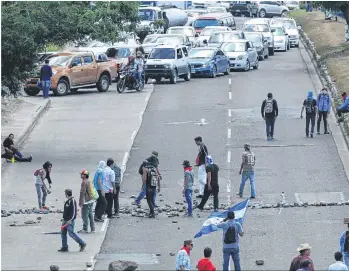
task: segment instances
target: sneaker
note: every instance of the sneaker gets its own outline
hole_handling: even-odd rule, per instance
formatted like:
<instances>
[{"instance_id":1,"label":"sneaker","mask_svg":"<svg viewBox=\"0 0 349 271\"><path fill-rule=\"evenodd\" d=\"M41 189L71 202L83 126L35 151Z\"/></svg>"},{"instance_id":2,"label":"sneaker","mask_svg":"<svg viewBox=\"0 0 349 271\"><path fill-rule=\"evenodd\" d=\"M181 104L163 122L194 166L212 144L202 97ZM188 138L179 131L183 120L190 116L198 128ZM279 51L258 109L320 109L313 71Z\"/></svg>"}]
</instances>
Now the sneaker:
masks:
<instances>
[{"instance_id":1,"label":"sneaker","mask_svg":"<svg viewBox=\"0 0 349 271\"><path fill-rule=\"evenodd\" d=\"M250 199L254 199L256 198L251 196Z\"/></svg>"},{"instance_id":2,"label":"sneaker","mask_svg":"<svg viewBox=\"0 0 349 271\"><path fill-rule=\"evenodd\" d=\"M236 192L236 196L237 195L242 198L244 196L241 194L238 193L240 192Z\"/></svg>"},{"instance_id":3,"label":"sneaker","mask_svg":"<svg viewBox=\"0 0 349 271\"><path fill-rule=\"evenodd\" d=\"M186 213L185 212L184 217L193 217L193 215L191 214Z\"/></svg>"},{"instance_id":4,"label":"sneaker","mask_svg":"<svg viewBox=\"0 0 349 271\"><path fill-rule=\"evenodd\" d=\"M42 209L47 210L50 208L44 205L42 208Z\"/></svg>"},{"instance_id":5,"label":"sneaker","mask_svg":"<svg viewBox=\"0 0 349 271\"><path fill-rule=\"evenodd\" d=\"M59 252L69 252L68 247L62 247L62 248L57 251Z\"/></svg>"},{"instance_id":6,"label":"sneaker","mask_svg":"<svg viewBox=\"0 0 349 271\"><path fill-rule=\"evenodd\" d=\"M320 135L320 132L318 130L317 135Z\"/></svg>"},{"instance_id":7,"label":"sneaker","mask_svg":"<svg viewBox=\"0 0 349 271\"><path fill-rule=\"evenodd\" d=\"M309 136L307 133L306 135L307 139Z\"/></svg>"},{"instance_id":8,"label":"sneaker","mask_svg":"<svg viewBox=\"0 0 349 271\"><path fill-rule=\"evenodd\" d=\"M33 158L31 154L28 158L29 162L31 162Z\"/></svg>"},{"instance_id":9,"label":"sneaker","mask_svg":"<svg viewBox=\"0 0 349 271\"><path fill-rule=\"evenodd\" d=\"M268 135L267 140L270 140L272 138L269 136Z\"/></svg>"},{"instance_id":10,"label":"sneaker","mask_svg":"<svg viewBox=\"0 0 349 271\"><path fill-rule=\"evenodd\" d=\"M104 222L104 220L99 218L95 218L93 219L97 222Z\"/></svg>"},{"instance_id":11,"label":"sneaker","mask_svg":"<svg viewBox=\"0 0 349 271\"><path fill-rule=\"evenodd\" d=\"M274 137L272 136L271 135L270 140L274 140Z\"/></svg>"},{"instance_id":12,"label":"sneaker","mask_svg":"<svg viewBox=\"0 0 349 271\"><path fill-rule=\"evenodd\" d=\"M195 197L197 198L203 198L203 195L199 195L197 196Z\"/></svg>"},{"instance_id":13,"label":"sneaker","mask_svg":"<svg viewBox=\"0 0 349 271\"><path fill-rule=\"evenodd\" d=\"M325 131L324 134L331 134L327 131Z\"/></svg>"},{"instance_id":14,"label":"sneaker","mask_svg":"<svg viewBox=\"0 0 349 271\"><path fill-rule=\"evenodd\" d=\"M80 250L78 251L83 252L85 249L87 244L85 243L81 245L80 246Z\"/></svg>"},{"instance_id":15,"label":"sneaker","mask_svg":"<svg viewBox=\"0 0 349 271\"><path fill-rule=\"evenodd\" d=\"M218 209L214 209L214 212L218 212Z\"/></svg>"},{"instance_id":16,"label":"sneaker","mask_svg":"<svg viewBox=\"0 0 349 271\"><path fill-rule=\"evenodd\" d=\"M155 214L150 214L149 213L148 218L155 218Z\"/></svg>"},{"instance_id":17,"label":"sneaker","mask_svg":"<svg viewBox=\"0 0 349 271\"><path fill-rule=\"evenodd\" d=\"M114 215L116 218L120 218L120 217L119 213L115 213Z\"/></svg>"},{"instance_id":18,"label":"sneaker","mask_svg":"<svg viewBox=\"0 0 349 271\"><path fill-rule=\"evenodd\" d=\"M91 229L91 234L97 233L96 232L94 228L92 231Z\"/></svg>"},{"instance_id":19,"label":"sneaker","mask_svg":"<svg viewBox=\"0 0 349 271\"><path fill-rule=\"evenodd\" d=\"M79 230L78 233L85 234L89 233L88 232L87 230L81 229L83 230Z\"/></svg>"},{"instance_id":20,"label":"sneaker","mask_svg":"<svg viewBox=\"0 0 349 271\"><path fill-rule=\"evenodd\" d=\"M313 137L313 133L312 132L310 136L311 136L312 139Z\"/></svg>"}]
</instances>

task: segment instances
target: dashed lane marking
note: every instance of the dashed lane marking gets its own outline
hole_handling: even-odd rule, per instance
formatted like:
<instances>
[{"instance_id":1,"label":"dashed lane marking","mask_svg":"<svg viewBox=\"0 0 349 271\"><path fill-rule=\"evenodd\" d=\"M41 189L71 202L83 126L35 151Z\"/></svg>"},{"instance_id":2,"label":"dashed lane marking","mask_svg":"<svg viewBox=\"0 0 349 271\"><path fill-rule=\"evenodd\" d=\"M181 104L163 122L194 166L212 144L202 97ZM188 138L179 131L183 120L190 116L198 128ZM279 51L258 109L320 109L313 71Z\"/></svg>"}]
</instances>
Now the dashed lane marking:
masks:
<instances>
[{"instance_id":1,"label":"dashed lane marking","mask_svg":"<svg viewBox=\"0 0 349 271\"><path fill-rule=\"evenodd\" d=\"M135 137L137 132L135 131L134 131L131 136L131 140L133 141Z\"/></svg>"},{"instance_id":2,"label":"dashed lane marking","mask_svg":"<svg viewBox=\"0 0 349 271\"><path fill-rule=\"evenodd\" d=\"M231 161L231 153L230 149L227 153L227 162L230 163Z\"/></svg>"},{"instance_id":3,"label":"dashed lane marking","mask_svg":"<svg viewBox=\"0 0 349 271\"><path fill-rule=\"evenodd\" d=\"M232 110L230 109L228 109L228 116L231 117L232 115Z\"/></svg>"},{"instance_id":4,"label":"dashed lane marking","mask_svg":"<svg viewBox=\"0 0 349 271\"><path fill-rule=\"evenodd\" d=\"M233 99L232 98L232 93L233 92L229 91L229 100Z\"/></svg>"},{"instance_id":5,"label":"dashed lane marking","mask_svg":"<svg viewBox=\"0 0 349 271\"><path fill-rule=\"evenodd\" d=\"M140 116L140 119L142 119L144 112L145 111L141 111L140 114L139 118Z\"/></svg>"},{"instance_id":6,"label":"dashed lane marking","mask_svg":"<svg viewBox=\"0 0 349 271\"><path fill-rule=\"evenodd\" d=\"M231 137L231 129L229 127L228 132L228 139L232 138Z\"/></svg>"}]
</instances>

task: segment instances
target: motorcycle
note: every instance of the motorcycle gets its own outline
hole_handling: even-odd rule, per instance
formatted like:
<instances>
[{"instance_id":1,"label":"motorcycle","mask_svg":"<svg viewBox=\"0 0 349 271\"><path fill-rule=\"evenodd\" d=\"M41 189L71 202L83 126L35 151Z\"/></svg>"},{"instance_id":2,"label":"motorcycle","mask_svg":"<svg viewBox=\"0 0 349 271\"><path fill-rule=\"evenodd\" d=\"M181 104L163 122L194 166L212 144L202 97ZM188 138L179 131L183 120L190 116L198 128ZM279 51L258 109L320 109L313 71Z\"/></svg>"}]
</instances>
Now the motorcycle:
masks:
<instances>
[{"instance_id":1,"label":"motorcycle","mask_svg":"<svg viewBox=\"0 0 349 271\"><path fill-rule=\"evenodd\" d=\"M119 80L117 84L117 90L119 93L123 93L126 89L127 88L130 90L134 89L139 92L143 90L145 82L144 79L144 71L142 74L142 79L140 84L138 84L136 77L136 71L134 70L124 70L122 71L121 71Z\"/></svg>"}]
</instances>

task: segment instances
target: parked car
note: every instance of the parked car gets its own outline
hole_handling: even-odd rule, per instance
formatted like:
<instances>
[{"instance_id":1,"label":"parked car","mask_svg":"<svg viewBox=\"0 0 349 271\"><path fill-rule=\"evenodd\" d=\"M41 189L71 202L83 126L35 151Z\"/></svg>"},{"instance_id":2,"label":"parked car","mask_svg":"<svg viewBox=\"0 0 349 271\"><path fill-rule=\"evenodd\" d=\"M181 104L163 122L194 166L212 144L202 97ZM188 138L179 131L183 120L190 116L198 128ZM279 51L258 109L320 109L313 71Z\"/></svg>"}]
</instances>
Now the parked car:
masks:
<instances>
[{"instance_id":1,"label":"parked car","mask_svg":"<svg viewBox=\"0 0 349 271\"><path fill-rule=\"evenodd\" d=\"M191 78L191 70L190 65L188 61L188 52L186 46L182 45L157 45L150 53L145 66L144 65L145 75L145 82L146 84L149 78L154 78L158 83L163 79L161 78L170 79L171 84L176 84L179 77L183 77L185 81L189 81Z\"/></svg>"},{"instance_id":2,"label":"parked car","mask_svg":"<svg viewBox=\"0 0 349 271\"><path fill-rule=\"evenodd\" d=\"M192 44L193 46L195 39L195 30L193 27L189 26L180 26L176 27L171 27L167 30L166 34L172 34L183 35L187 36L189 40Z\"/></svg>"},{"instance_id":3,"label":"parked car","mask_svg":"<svg viewBox=\"0 0 349 271\"><path fill-rule=\"evenodd\" d=\"M191 66L191 75L208 75L213 78L217 76L218 73L223 73L228 76L230 72L230 67L229 58L223 53L221 49L217 48L202 47L198 48L193 48L189 53L189 62Z\"/></svg>"},{"instance_id":4,"label":"parked car","mask_svg":"<svg viewBox=\"0 0 349 271\"><path fill-rule=\"evenodd\" d=\"M188 21L185 26L193 26L193 24L198 17L206 13L208 13L207 10L208 9L187 9L185 11L188 16Z\"/></svg>"},{"instance_id":5,"label":"parked car","mask_svg":"<svg viewBox=\"0 0 349 271\"><path fill-rule=\"evenodd\" d=\"M232 41L236 39L244 39L245 37L244 33L241 31L218 31L220 32L216 32L212 33L208 41L207 42L210 47L212 46L216 46L219 47L223 42L227 42Z\"/></svg>"},{"instance_id":6,"label":"parked car","mask_svg":"<svg viewBox=\"0 0 349 271\"><path fill-rule=\"evenodd\" d=\"M246 40L238 40L231 42L223 43L221 47L222 51L229 57L230 63L230 68L233 69L240 70L249 71L251 66L255 69L258 69L259 65L258 54L256 49L250 41Z\"/></svg>"},{"instance_id":7,"label":"parked car","mask_svg":"<svg viewBox=\"0 0 349 271\"><path fill-rule=\"evenodd\" d=\"M53 72L53 76L51 78L51 89L56 96L62 96L67 94L71 90L76 90L80 88L90 88L96 86L99 92L105 92L109 89L112 79L116 77L116 67L114 63L110 61L106 61L100 62L96 60L94 53L90 52L83 52L80 51L76 52L64 52L49 56L49 64L52 68ZM27 79L23 90L30 96L36 96L40 91L37 84L40 78L40 70L37 71L37 76Z\"/></svg>"},{"instance_id":8,"label":"parked car","mask_svg":"<svg viewBox=\"0 0 349 271\"><path fill-rule=\"evenodd\" d=\"M271 27L274 29L274 50L281 50L286 52L286 51L290 49L290 44L288 36L285 29L282 25L276 25Z\"/></svg>"},{"instance_id":9,"label":"parked car","mask_svg":"<svg viewBox=\"0 0 349 271\"><path fill-rule=\"evenodd\" d=\"M292 45L299 48L299 31L296 23L294 19L290 18L274 18L271 20L271 24L272 26L275 25L282 24L286 30L287 34L288 34L291 47Z\"/></svg>"},{"instance_id":10,"label":"parked car","mask_svg":"<svg viewBox=\"0 0 349 271\"><path fill-rule=\"evenodd\" d=\"M264 18L264 17L268 17L279 16L286 17L289 11L288 7L284 5L280 2L276 1L260 1L258 5L258 9L259 17Z\"/></svg>"},{"instance_id":11,"label":"parked car","mask_svg":"<svg viewBox=\"0 0 349 271\"><path fill-rule=\"evenodd\" d=\"M193 27L195 28L196 33L200 34L200 33L205 27L210 26L224 26L229 27L233 30L237 29L236 28L235 21L233 17L230 13L208 13L201 16L193 23Z\"/></svg>"},{"instance_id":12,"label":"parked car","mask_svg":"<svg viewBox=\"0 0 349 271\"><path fill-rule=\"evenodd\" d=\"M300 8L300 4L299 1L284 1L286 2L286 6L290 9L288 10L296 10Z\"/></svg>"},{"instance_id":13,"label":"parked car","mask_svg":"<svg viewBox=\"0 0 349 271\"><path fill-rule=\"evenodd\" d=\"M259 58L259 60L264 60L264 59L269 57L269 55L268 44L267 39L265 39L262 33L258 32L246 32L245 35L246 39L252 42L253 46L256 48Z\"/></svg>"},{"instance_id":14,"label":"parked car","mask_svg":"<svg viewBox=\"0 0 349 271\"><path fill-rule=\"evenodd\" d=\"M204 40L208 40L213 32L222 31L231 31L233 30L229 27L223 26L207 26L201 31L200 35L198 34L196 34L197 37L196 42L196 46L205 46Z\"/></svg>"},{"instance_id":15,"label":"parked car","mask_svg":"<svg viewBox=\"0 0 349 271\"><path fill-rule=\"evenodd\" d=\"M244 33L251 32L259 32L263 33L263 35L268 41L268 46L269 54L270 56L274 55L274 37L273 32L276 30L272 30L270 27L269 21L268 21L264 19L252 19L245 22L243 27L243 31Z\"/></svg>"},{"instance_id":16,"label":"parked car","mask_svg":"<svg viewBox=\"0 0 349 271\"><path fill-rule=\"evenodd\" d=\"M231 3L229 10L233 16L241 16L243 15L247 17L257 17L258 15L258 5L256 2L252 1L235 1Z\"/></svg>"},{"instance_id":17,"label":"parked car","mask_svg":"<svg viewBox=\"0 0 349 271\"><path fill-rule=\"evenodd\" d=\"M225 7L217 6L211 6L207 7L208 14L209 13L226 13L227 11Z\"/></svg>"}]
</instances>

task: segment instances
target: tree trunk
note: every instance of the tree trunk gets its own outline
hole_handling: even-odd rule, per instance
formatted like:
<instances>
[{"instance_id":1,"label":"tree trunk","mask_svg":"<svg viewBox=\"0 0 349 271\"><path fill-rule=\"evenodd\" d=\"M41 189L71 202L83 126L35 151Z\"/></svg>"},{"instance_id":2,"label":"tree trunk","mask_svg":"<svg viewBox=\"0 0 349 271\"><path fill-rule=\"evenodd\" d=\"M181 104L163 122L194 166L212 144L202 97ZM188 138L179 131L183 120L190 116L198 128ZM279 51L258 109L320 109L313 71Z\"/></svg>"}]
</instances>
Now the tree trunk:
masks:
<instances>
[{"instance_id":1,"label":"tree trunk","mask_svg":"<svg viewBox=\"0 0 349 271\"><path fill-rule=\"evenodd\" d=\"M346 21L347 25L349 25L349 5L343 5L341 9L341 10L343 13L344 18Z\"/></svg>"}]
</instances>

